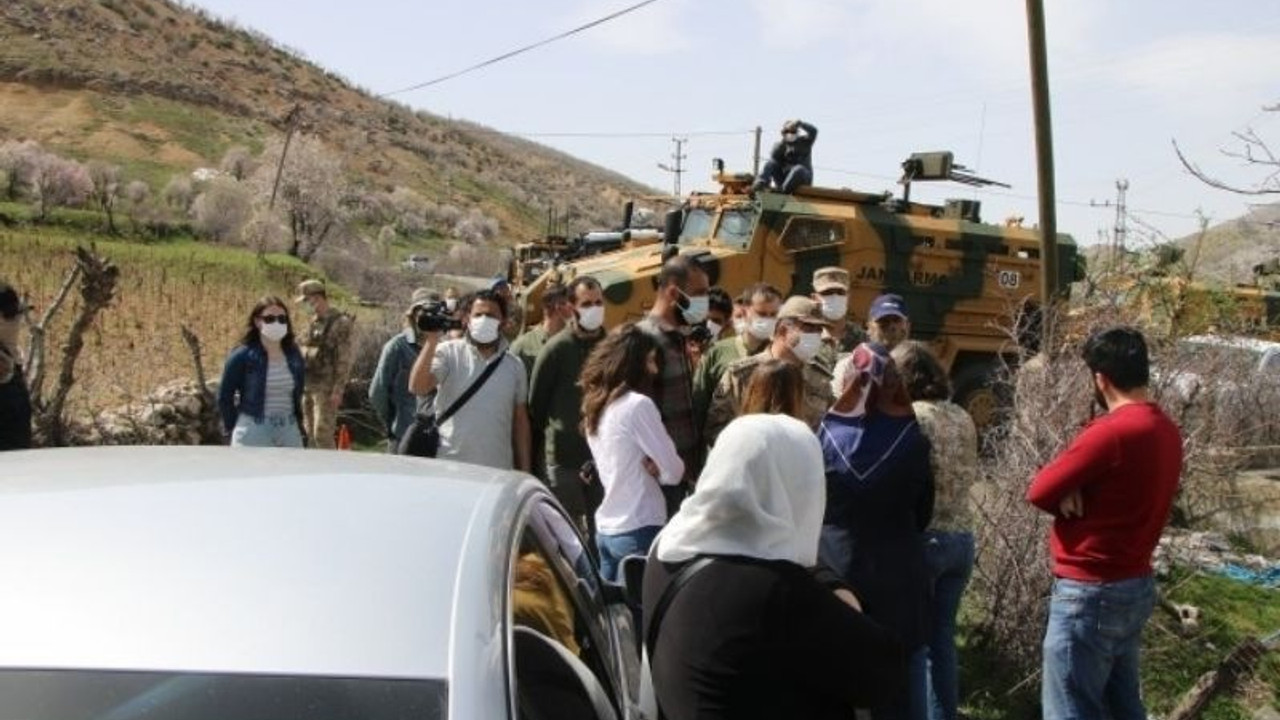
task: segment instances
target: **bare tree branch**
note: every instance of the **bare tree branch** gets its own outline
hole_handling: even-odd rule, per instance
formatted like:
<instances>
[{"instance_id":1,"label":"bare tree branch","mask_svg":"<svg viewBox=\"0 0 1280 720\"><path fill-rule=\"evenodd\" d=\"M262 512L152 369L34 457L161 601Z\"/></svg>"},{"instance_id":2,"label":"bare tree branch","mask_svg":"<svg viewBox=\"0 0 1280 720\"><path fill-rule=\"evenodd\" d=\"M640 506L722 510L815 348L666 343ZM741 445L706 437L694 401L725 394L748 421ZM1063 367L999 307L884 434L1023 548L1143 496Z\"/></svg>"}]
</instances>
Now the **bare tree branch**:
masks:
<instances>
[{"instance_id":1,"label":"bare tree branch","mask_svg":"<svg viewBox=\"0 0 1280 720\"><path fill-rule=\"evenodd\" d=\"M49 324L62 307L79 277L82 271L80 265L76 263L68 273L54 300L45 311L38 323L32 323L29 316L25 316L28 325L29 341L26 356L29 362L30 374L28 381L30 395L37 400L42 397L42 390L45 374L45 342Z\"/></svg>"},{"instance_id":2,"label":"bare tree branch","mask_svg":"<svg viewBox=\"0 0 1280 720\"><path fill-rule=\"evenodd\" d=\"M1211 187L1242 195L1265 195L1280 194L1280 187L1267 187L1266 183L1256 188L1246 188L1233 185L1206 174L1200 167L1186 158L1175 139L1172 143L1177 157L1186 170L1200 181ZM1257 164L1266 164L1259 161L1251 161ZM1268 178L1273 178L1274 174Z\"/></svg>"}]
</instances>

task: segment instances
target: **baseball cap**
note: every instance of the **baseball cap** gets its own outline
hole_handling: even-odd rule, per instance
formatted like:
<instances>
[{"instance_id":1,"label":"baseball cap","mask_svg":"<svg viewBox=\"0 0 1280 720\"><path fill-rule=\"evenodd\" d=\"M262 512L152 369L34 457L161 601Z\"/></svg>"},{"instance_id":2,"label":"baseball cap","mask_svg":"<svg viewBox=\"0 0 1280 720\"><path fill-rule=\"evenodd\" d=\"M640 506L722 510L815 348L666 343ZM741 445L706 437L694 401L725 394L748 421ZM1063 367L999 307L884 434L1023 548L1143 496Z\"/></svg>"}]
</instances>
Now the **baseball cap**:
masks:
<instances>
[{"instance_id":1,"label":"baseball cap","mask_svg":"<svg viewBox=\"0 0 1280 720\"><path fill-rule=\"evenodd\" d=\"M906 303L901 296L896 294L885 294L877 297L870 306L869 315L872 322L888 316L897 316L904 319L908 318Z\"/></svg>"},{"instance_id":2,"label":"baseball cap","mask_svg":"<svg viewBox=\"0 0 1280 720\"><path fill-rule=\"evenodd\" d=\"M496 291L505 287L509 287L509 283L506 278L500 275L492 277L487 289L491 291Z\"/></svg>"},{"instance_id":3,"label":"baseball cap","mask_svg":"<svg viewBox=\"0 0 1280 720\"><path fill-rule=\"evenodd\" d=\"M438 292L426 288L420 287L413 290L411 297L410 308L411 309L424 305L440 302L441 298Z\"/></svg>"},{"instance_id":4,"label":"baseball cap","mask_svg":"<svg viewBox=\"0 0 1280 720\"><path fill-rule=\"evenodd\" d=\"M833 324L823 316L821 304L808 297L802 296L792 296L785 301L781 307L777 316L778 321L790 319L797 320L809 324L828 326Z\"/></svg>"},{"instance_id":5,"label":"baseball cap","mask_svg":"<svg viewBox=\"0 0 1280 720\"><path fill-rule=\"evenodd\" d=\"M304 281L297 286L296 291L299 294L293 299L297 303L302 303L308 296L316 294L325 294L326 290L324 284L318 280L311 279Z\"/></svg>"},{"instance_id":6,"label":"baseball cap","mask_svg":"<svg viewBox=\"0 0 1280 720\"><path fill-rule=\"evenodd\" d=\"M837 289L848 291L850 284L849 274L846 269L834 266L821 268L815 271L813 277L813 287L815 292L820 294L826 290Z\"/></svg>"}]
</instances>

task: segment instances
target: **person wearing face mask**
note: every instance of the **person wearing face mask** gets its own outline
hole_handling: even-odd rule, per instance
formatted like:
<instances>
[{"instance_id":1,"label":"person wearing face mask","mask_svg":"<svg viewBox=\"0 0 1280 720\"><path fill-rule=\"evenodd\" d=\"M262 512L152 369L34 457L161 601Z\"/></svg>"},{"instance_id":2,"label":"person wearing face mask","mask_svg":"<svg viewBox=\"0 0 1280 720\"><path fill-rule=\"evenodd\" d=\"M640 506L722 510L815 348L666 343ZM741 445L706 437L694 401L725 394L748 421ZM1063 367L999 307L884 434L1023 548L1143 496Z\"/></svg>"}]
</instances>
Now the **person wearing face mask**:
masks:
<instances>
[{"instance_id":1,"label":"person wearing face mask","mask_svg":"<svg viewBox=\"0 0 1280 720\"><path fill-rule=\"evenodd\" d=\"M909 396L887 349L877 344L861 344L850 355L839 398L821 422L818 434L822 445L828 497L818 557L857 589L867 615L895 632L906 650L909 666L901 684L906 690L870 711L875 720L926 720L928 637L928 583L923 536L933 514L934 482L930 461L930 446L916 421Z\"/></svg>"},{"instance_id":2,"label":"person wearing face mask","mask_svg":"<svg viewBox=\"0 0 1280 720\"><path fill-rule=\"evenodd\" d=\"M310 326L300 341L307 370L307 384L304 389L303 412L306 433L315 447L329 449L335 448L337 416L354 361L353 333L354 317L330 305L324 284L317 280L307 280L299 285L295 303L305 305L312 315Z\"/></svg>"},{"instance_id":3,"label":"person wearing face mask","mask_svg":"<svg viewBox=\"0 0 1280 720\"><path fill-rule=\"evenodd\" d=\"M605 335L603 289L593 277L583 275L575 278L567 288L572 317L567 327L549 340L534 363L530 384L529 407L535 448L542 447L545 461L544 479L570 516L589 537L594 536L594 511L599 502L599 487L584 487L579 471L591 457L586 441L580 432L582 394L578 381L589 353Z\"/></svg>"},{"instance_id":4,"label":"person wearing face mask","mask_svg":"<svg viewBox=\"0 0 1280 720\"><path fill-rule=\"evenodd\" d=\"M743 330L734 336L715 343L704 355L695 372L693 380L693 390L696 419L699 427L704 427L713 394L727 367L737 361L758 353L772 338L782 300L781 293L773 286L763 282L752 285L743 294L746 300Z\"/></svg>"},{"instance_id":5,"label":"person wearing face mask","mask_svg":"<svg viewBox=\"0 0 1280 720\"><path fill-rule=\"evenodd\" d=\"M889 293L881 295L874 299L868 311L867 334L869 340L883 346L891 351L900 343L910 338L911 327L905 302L901 295Z\"/></svg>"},{"instance_id":6,"label":"person wearing face mask","mask_svg":"<svg viewBox=\"0 0 1280 720\"><path fill-rule=\"evenodd\" d=\"M439 414L453 411L439 426L439 446L436 457L502 469L531 472L531 445L529 415L527 411L528 381L522 363L507 351L507 343L500 333L506 315L506 303L497 292L482 289L460 302L466 338L441 341L440 332L428 332L409 376L409 390L420 398L436 391L434 404ZM474 385L476 389L460 406L456 402Z\"/></svg>"},{"instance_id":7,"label":"person wearing face mask","mask_svg":"<svg viewBox=\"0 0 1280 720\"><path fill-rule=\"evenodd\" d=\"M708 309L707 316L703 323L694 327L686 338L686 348L690 367L696 370L708 350L717 342L723 338L729 325L733 310L733 301L721 287L711 287L708 292Z\"/></svg>"},{"instance_id":8,"label":"person wearing face mask","mask_svg":"<svg viewBox=\"0 0 1280 720\"><path fill-rule=\"evenodd\" d=\"M303 424L303 389L305 385L305 360L296 343L285 302L275 297L263 297L255 306L249 315L245 332L239 345L230 354L225 364L219 387L218 406L225 434L231 446L270 447L303 447L305 430Z\"/></svg>"},{"instance_id":9,"label":"person wearing face mask","mask_svg":"<svg viewBox=\"0 0 1280 720\"><path fill-rule=\"evenodd\" d=\"M595 346L586 361L580 380L582 395L580 430L585 435L604 490L604 499L595 514L598 531L595 539L600 558L600 575L607 581L616 582L619 562L629 555L646 555L653 540L668 518L663 488L680 484L686 470L673 438L668 434L652 394L661 372L660 347L651 334L630 323L617 328Z\"/></svg>"},{"instance_id":10,"label":"person wearing face mask","mask_svg":"<svg viewBox=\"0 0 1280 720\"><path fill-rule=\"evenodd\" d=\"M809 297L793 296L786 301L779 310L771 341L762 351L731 364L724 372L712 397L703 434L709 444L713 444L720 431L741 412L746 388L753 373L759 365L771 359L783 360L801 367L804 378L804 418L814 429L833 402L830 384L831 375L813 362L821 346L821 332L829 323L822 314L820 305Z\"/></svg>"},{"instance_id":11,"label":"person wearing face mask","mask_svg":"<svg viewBox=\"0 0 1280 720\"><path fill-rule=\"evenodd\" d=\"M32 407L22 363L22 357L18 348L18 338L21 321L26 308L15 289L4 281L0 281L0 451L31 448L32 439Z\"/></svg>"},{"instance_id":12,"label":"person wearing face mask","mask_svg":"<svg viewBox=\"0 0 1280 720\"><path fill-rule=\"evenodd\" d=\"M830 372L834 371L835 366L840 357L846 356L863 340L862 335L848 319L848 298L850 286L849 274L846 269L834 266L821 268L814 272L812 283L814 291L812 297L822 305L823 315L832 323L823 331L823 345L815 361Z\"/></svg>"},{"instance_id":13,"label":"person wearing face mask","mask_svg":"<svg viewBox=\"0 0 1280 720\"><path fill-rule=\"evenodd\" d=\"M818 133L817 127L797 119L787 121L781 128L781 140L773 146L769 159L762 169L753 186L754 191L766 190L772 188L783 193L791 193L800 186L811 185L813 181L812 148Z\"/></svg>"},{"instance_id":14,"label":"person wearing face mask","mask_svg":"<svg viewBox=\"0 0 1280 720\"><path fill-rule=\"evenodd\" d=\"M660 411L667 432L674 440L685 466L685 476L681 485L666 490L669 511L674 512L697 476L701 462L702 440L693 402L692 372L685 349L685 335L690 327L705 321L709 307L709 276L693 256L677 255L664 262L658 274L653 307L648 315L636 323L637 327L651 335L660 347L662 373L654 392L654 399Z\"/></svg>"},{"instance_id":15,"label":"person wearing face mask","mask_svg":"<svg viewBox=\"0 0 1280 720\"><path fill-rule=\"evenodd\" d=\"M402 437L414 419L420 402L408 389L408 375L421 348L421 334L416 325L417 317L429 307L437 307L441 301L438 293L424 288L419 288L413 291L409 308L404 314L404 330L392 338L383 346L376 368L368 388L368 396L375 413L385 428L390 452L395 452Z\"/></svg>"},{"instance_id":16,"label":"person wearing face mask","mask_svg":"<svg viewBox=\"0 0 1280 720\"><path fill-rule=\"evenodd\" d=\"M523 362L525 366L527 374L531 374L535 361L549 339L564 329L572 311L566 289L558 283L551 283L544 291L541 299L542 321L537 325L521 334L511 343L510 352Z\"/></svg>"}]
</instances>

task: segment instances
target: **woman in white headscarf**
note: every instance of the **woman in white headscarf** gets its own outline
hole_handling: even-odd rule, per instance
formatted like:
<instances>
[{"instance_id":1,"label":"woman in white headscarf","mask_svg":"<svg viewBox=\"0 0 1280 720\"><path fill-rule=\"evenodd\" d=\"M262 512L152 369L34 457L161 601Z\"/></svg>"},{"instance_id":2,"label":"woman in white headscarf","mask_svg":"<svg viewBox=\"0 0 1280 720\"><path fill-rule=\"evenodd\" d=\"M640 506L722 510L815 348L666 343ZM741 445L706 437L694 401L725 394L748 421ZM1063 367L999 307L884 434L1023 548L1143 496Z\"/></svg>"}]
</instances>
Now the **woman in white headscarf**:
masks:
<instances>
[{"instance_id":1,"label":"woman in white headscarf","mask_svg":"<svg viewBox=\"0 0 1280 720\"><path fill-rule=\"evenodd\" d=\"M897 692L904 666L903 651L894 636L838 598L833 591L842 588L832 573L814 572L825 501L822 452L818 441L806 423L783 415L757 414L740 417L727 425L711 452L694 492L658 537L646 570L643 590L645 627L656 697L664 718L851 718L854 708L877 704Z\"/></svg>"}]
</instances>

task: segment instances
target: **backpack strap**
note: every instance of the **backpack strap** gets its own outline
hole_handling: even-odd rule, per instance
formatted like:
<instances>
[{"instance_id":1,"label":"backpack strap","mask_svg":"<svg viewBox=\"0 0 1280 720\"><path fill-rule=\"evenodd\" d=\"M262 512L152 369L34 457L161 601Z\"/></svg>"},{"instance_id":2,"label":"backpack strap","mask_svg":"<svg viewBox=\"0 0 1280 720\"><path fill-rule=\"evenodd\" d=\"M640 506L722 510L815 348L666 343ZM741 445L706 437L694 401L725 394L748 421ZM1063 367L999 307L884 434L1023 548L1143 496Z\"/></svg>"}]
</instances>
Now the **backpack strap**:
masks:
<instances>
[{"instance_id":1,"label":"backpack strap","mask_svg":"<svg viewBox=\"0 0 1280 720\"><path fill-rule=\"evenodd\" d=\"M715 558L708 556L701 556L687 563L673 576L655 604L654 611L646 632L645 646L649 656L652 659L662 621L677 593L692 580L695 575L712 563Z\"/></svg>"},{"instance_id":2,"label":"backpack strap","mask_svg":"<svg viewBox=\"0 0 1280 720\"><path fill-rule=\"evenodd\" d=\"M480 389L503 361L508 353L504 351L497 354L496 358L488 363L488 365L479 377L445 410L436 419L437 426L441 425L460 410L463 405Z\"/></svg>"}]
</instances>

